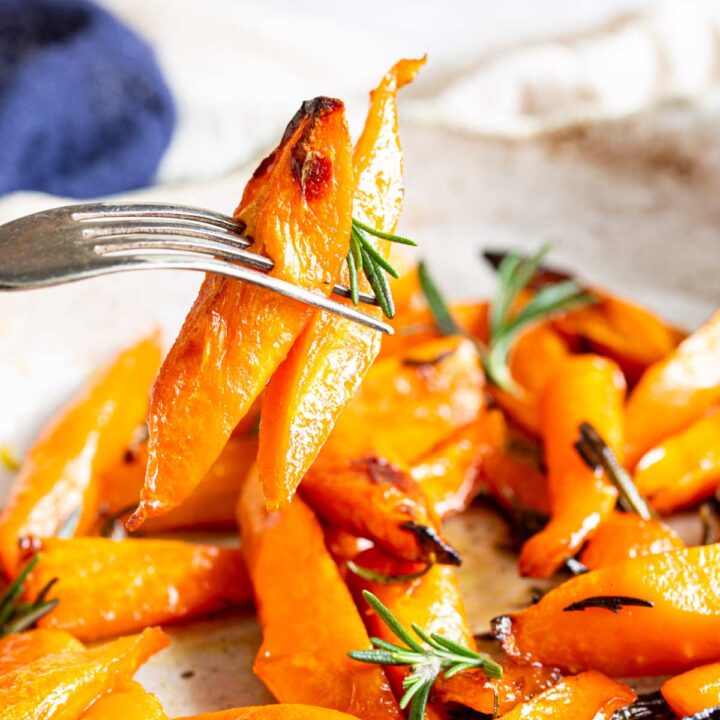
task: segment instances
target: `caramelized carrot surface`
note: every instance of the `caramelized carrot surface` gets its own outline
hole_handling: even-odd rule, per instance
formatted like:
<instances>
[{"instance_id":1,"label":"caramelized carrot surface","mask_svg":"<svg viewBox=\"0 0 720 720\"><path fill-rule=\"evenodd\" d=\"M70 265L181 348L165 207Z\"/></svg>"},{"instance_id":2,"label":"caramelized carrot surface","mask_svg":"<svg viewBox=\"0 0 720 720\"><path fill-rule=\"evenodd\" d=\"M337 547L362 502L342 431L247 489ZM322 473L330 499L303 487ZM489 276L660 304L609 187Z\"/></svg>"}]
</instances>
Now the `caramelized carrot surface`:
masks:
<instances>
[{"instance_id":1,"label":"caramelized carrot surface","mask_svg":"<svg viewBox=\"0 0 720 720\"><path fill-rule=\"evenodd\" d=\"M317 461L320 466L340 465L347 460L375 454L402 465L412 463L457 429L475 420L484 406L483 377L476 351L471 341L464 338L448 337L415 347L402 357L393 356L380 360L372 367L354 398L345 408Z\"/></svg>"},{"instance_id":2,"label":"caramelized carrot surface","mask_svg":"<svg viewBox=\"0 0 720 720\"><path fill-rule=\"evenodd\" d=\"M91 649L48 655L0 676L0 707L3 711L3 720L77 720L91 703L106 693L127 684L137 669L151 656L167 646L169 640L159 628L150 628L137 635L122 638Z\"/></svg>"},{"instance_id":3,"label":"caramelized carrot surface","mask_svg":"<svg viewBox=\"0 0 720 720\"><path fill-rule=\"evenodd\" d=\"M666 701L677 715L681 717L693 715L704 710L720 706L720 663L714 663L696 668L666 681L662 686L661 691Z\"/></svg>"},{"instance_id":4,"label":"caramelized carrot surface","mask_svg":"<svg viewBox=\"0 0 720 720\"><path fill-rule=\"evenodd\" d=\"M519 720L547 718L558 720L610 720L615 711L628 706L637 698L635 692L627 686L620 684L597 672L589 671L566 679L501 717L505 720Z\"/></svg>"},{"instance_id":5,"label":"caramelized carrot surface","mask_svg":"<svg viewBox=\"0 0 720 720\"><path fill-rule=\"evenodd\" d=\"M614 508L618 492L607 480L586 466L574 446L579 436L579 427L582 422L590 423L617 454L622 452L624 433L623 400L625 387L622 375L614 362L594 355L570 357L557 369L544 393L542 404L545 456L548 469L551 504L551 520L547 526L524 545L520 557L521 574L539 577L548 577L559 568L566 557L573 556Z\"/></svg>"},{"instance_id":6,"label":"caramelized carrot surface","mask_svg":"<svg viewBox=\"0 0 720 720\"><path fill-rule=\"evenodd\" d=\"M628 467L633 468L645 453L670 436L682 430L702 416L704 412L720 401L720 312L716 312L705 325L688 337L670 354L648 368L629 397L626 408L627 420L626 456Z\"/></svg>"},{"instance_id":7,"label":"caramelized carrot surface","mask_svg":"<svg viewBox=\"0 0 720 720\"><path fill-rule=\"evenodd\" d=\"M383 669L369 665L360 666L346 655L350 650L370 647L369 638L352 598L334 562L326 548L322 528L310 509L297 496L283 514L267 512L258 478L251 473L242 491L238 510L245 554L254 590L259 620L263 631L263 642L255 660L254 671L279 702L316 704L370 720L401 717Z\"/></svg>"},{"instance_id":8,"label":"caramelized carrot surface","mask_svg":"<svg viewBox=\"0 0 720 720\"><path fill-rule=\"evenodd\" d=\"M652 676L682 672L700 664L717 660L720 656L716 638L720 628L720 545L711 545L636 558L572 578L543 596L538 603L516 614L495 620L495 634L502 638L506 652L527 662L539 662L572 672L593 669L614 677Z\"/></svg>"},{"instance_id":9,"label":"caramelized carrot surface","mask_svg":"<svg viewBox=\"0 0 720 720\"><path fill-rule=\"evenodd\" d=\"M399 559L414 562L433 560L442 563L459 564L459 557L446 540L442 538L439 520L424 493L408 473L381 458L369 457L338 467L328 467L310 471L301 485L302 496L321 518L330 525L371 541L388 554Z\"/></svg>"},{"instance_id":10,"label":"caramelized carrot surface","mask_svg":"<svg viewBox=\"0 0 720 720\"><path fill-rule=\"evenodd\" d=\"M381 333L328 313L317 312L268 385L261 426L258 459L259 476L270 508L282 507L287 503L328 437L343 408L352 397L380 349ZM391 68L371 95L371 103L365 126L354 150L353 165L356 184L353 211L356 218L383 232L393 232L399 217L403 200L402 157L399 140L396 95L400 88L412 81L425 61L421 60L400 60ZM390 243L384 239L372 238L374 248L385 258L389 255ZM380 316L379 309L371 309L370 313ZM362 290L368 290L369 286L365 281Z\"/></svg>"},{"instance_id":11,"label":"caramelized carrot surface","mask_svg":"<svg viewBox=\"0 0 720 720\"><path fill-rule=\"evenodd\" d=\"M629 382L634 383L647 368L670 354L684 337L684 333L671 326L646 308L602 290L591 288L592 292L599 302L565 315L556 320L554 324L574 346L589 345L593 351L615 360L621 367Z\"/></svg>"},{"instance_id":12,"label":"caramelized carrot surface","mask_svg":"<svg viewBox=\"0 0 720 720\"><path fill-rule=\"evenodd\" d=\"M646 520L633 513L616 512L603 521L597 531L585 546L580 556L580 562L591 570L613 565L628 559L682 549L685 545L674 530L660 521L651 519Z\"/></svg>"},{"instance_id":13,"label":"caramelized carrot surface","mask_svg":"<svg viewBox=\"0 0 720 720\"><path fill-rule=\"evenodd\" d=\"M321 707L295 704L283 704L281 705L274 705L239 708L197 715L177 720L351 720L356 716Z\"/></svg>"},{"instance_id":14,"label":"caramelized carrot surface","mask_svg":"<svg viewBox=\"0 0 720 720\"><path fill-rule=\"evenodd\" d=\"M445 517L462 511L468 506L478 491L482 469L489 456L495 453L504 442L505 437L503 415L498 411L492 410L481 415L478 420L460 429L441 442L420 459L410 470L411 477L417 482L437 516Z\"/></svg>"},{"instance_id":15,"label":"caramelized carrot surface","mask_svg":"<svg viewBox=\"0 0 720 720\"><path fill-rule=\"evenodd\" d=\"M48 596L60 601L55 609L39 621L41 627L66 630L84 641L93 641L135 631L150 625L172 622L233 606L249 604L253 598L241 551L237 549L195 544L172 540L81 538L55 539L43 540L40 559L26 583L26 595L33 598L51 578L59 578Z\"/></svg>"},{"instance_id":16,"label":"caramelized carrot surface","mask_svg":"<svg viewBox=\"0 0 720 720\"><path fill-rule=\"evenodd\" d=\"M643 456L635 469L634 480L638 488L659 512L667 513L695 504L708 497L720 486L720 410L715 409L676 435L671 436Z\"/></svg>"},{"instance_id":17,"label":"caramelized carrot surface","mask_svg":"<svg viewBox=\"0 0 720 720\"><path fill-rule=\"evenodd\" d=\"M311 308L267 290L215 275L207 277L153 388L149 417L148 468L140 505L128 524L136 530L147 517L162 515L186 499L218 457L237 424L248 411L313 314ZM323 97L304 103L288 127L280 145L257 169L234 216L254 239L253 250L268 255L274 262L273 275L328 295L348 252L354 182L349 134L341 101Z\"/></svg>"},{"instance_id":18,"label":"caramelized carrot surface","mask_svg":"<svg viewBox=\"0 0 720 720\"><path fill-rule=\"evenodd\" d=\"M83 534L91 527L97 512L100 492L99 480L103 472L121 457L137 427L146 419L149 388L160 363L160 349L158 337L153 336L124 351L61 411L43 431L30 450L0 517L0 557L6 574L13 576L17 569L18 557L18 540L26 536L51 537L75 514L80 513L73 523L75 534Z\"/></svg>"},{"instance_id":19,"label":"caramelized carrot surface","mask_svg":"<svg viewBox=\"0 0 720 720\"><path fill-rule=\"evenodd\" d=\"M11 634L0 639L0 674L6 673L48 655L81 651L83 647L82 643L66 631L40 628Z\"/></svg>"},{"instance_id":20,"label":"caramelized carrot surface","mask_svg":"<svg viewBox=\"0 0 720 720\"><path fill-rule=\"evenodd\" d=\"M98 699L85 713L80 716L80 720L167 720L167 716L162 707L161 703L155 695L147 692L138 683L132 682Z\"/></svg>"},{"instance_id":21,"label":"caramelized carrot surface","mask_svg":"<svg viewBox=\"0 0 720 720\"><path fill-rule=\"evenodd\" d=\"M255 461L257 450L257 436L245 434L232 437L205 476L183 504L163 516L148 520L143 526L143 533L167 532L173 530L224 530L236 528L236 504L242 482ZM138 447L127 452L102 478L101 502L102 515L100 525L109 518L121 515L137 505L143 485L147 460L147 445L143 443Z\"/></svg>"}]
</instances>

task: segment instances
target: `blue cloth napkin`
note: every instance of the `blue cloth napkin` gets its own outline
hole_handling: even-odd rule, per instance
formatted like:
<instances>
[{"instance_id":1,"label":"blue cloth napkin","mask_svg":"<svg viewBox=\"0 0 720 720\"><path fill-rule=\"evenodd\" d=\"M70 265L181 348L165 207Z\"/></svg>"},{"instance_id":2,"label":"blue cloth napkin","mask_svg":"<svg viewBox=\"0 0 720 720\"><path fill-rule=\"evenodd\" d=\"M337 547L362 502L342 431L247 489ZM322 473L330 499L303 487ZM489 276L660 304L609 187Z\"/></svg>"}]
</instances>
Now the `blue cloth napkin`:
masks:
<instances>
[{"instance_id":1,"label":"blue cloth napkin","mask_svg":"<svg viewBox=\"0 0 720 720\"><path fill-rule=\"evenodd\" d=\"M18 190L36 190L61 195L86 198L142 187L152 182L163 154L170 140L175 122L174 102L150 47L102 8L83 0L0 0L0 194Z\"/></svg>"}]
</instances>

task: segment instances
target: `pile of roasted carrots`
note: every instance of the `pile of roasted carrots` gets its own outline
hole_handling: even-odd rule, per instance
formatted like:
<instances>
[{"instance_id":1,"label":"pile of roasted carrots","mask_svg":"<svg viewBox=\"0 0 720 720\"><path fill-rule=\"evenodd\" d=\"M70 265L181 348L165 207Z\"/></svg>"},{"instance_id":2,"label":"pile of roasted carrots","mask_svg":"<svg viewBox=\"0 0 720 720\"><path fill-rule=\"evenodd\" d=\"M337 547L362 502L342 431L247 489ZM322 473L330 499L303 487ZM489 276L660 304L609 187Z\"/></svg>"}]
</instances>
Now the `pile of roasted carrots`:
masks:
<instances>
[{"instance_id":1,"label":"pile of roasted carrots","mask_svg":"<svg viewBox=\"0 0 720 720\"><path fill-rule=\"evenodd\" d=\"M280 704L207 713L194 720L318 720L408 718L556 718L561 719L720 718L720 546L713 535L720 475L720 312L688 336L641 307L542 265L543 256L486 253L497 270L497 290L488 302L447 303L424 265L395 271L394 233L404 198L396 94L419 70L425 60L401 60L373 91L366 124L353 149L341 101L323 97L303 103L278 145L251 176L235 214L259 251L273 258L275 275L326 295L337 281L376 295L379 305L367 311L392 317L393 337L240 282L209 275L165 361L157 336L145 339L116 358L45 428L23 462L0 520L0 559L7 584L0 600L0 717L6 720L168 720L160 701L131 679L138 666L169 643L160 627L229 608L254 606L264 635L253 669ZM463 559L444 534L442 521L477 501L490 503L507 519L521 575L554 580L535 604L494 619L484 635L472 634L455 570ZM242 543L223 547L165 538L173 530L238 530ZM677 513L696 514L707 532L690 547L668 523ZM637 695L638 678L655 678L655 691Z\"/></svg>"}]
</instances>

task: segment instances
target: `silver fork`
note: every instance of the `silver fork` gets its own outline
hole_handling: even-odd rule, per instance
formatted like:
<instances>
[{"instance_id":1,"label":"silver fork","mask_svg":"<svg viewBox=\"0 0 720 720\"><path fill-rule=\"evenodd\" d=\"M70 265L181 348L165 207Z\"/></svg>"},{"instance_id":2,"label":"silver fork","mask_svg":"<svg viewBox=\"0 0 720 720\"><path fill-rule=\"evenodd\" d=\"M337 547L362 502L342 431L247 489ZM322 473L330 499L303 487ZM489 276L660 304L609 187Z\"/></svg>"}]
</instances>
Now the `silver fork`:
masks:
<instances>
[{"instance_id":1,"label":"silver fork","mask_svg":"<svg viewBox=\"0 0 720 720\"><path fill-rule=\"evenodd\" d=\"M254 284L319 309L325 310L389 334L394 331L388 324L349 306L267 274L273 267L272 259L247 250L252 241L244 234L245 228L230 217L201 208L172 204L100 202L67 206L40 212L0 225L0 290L19 290L51 286L112 273L135 270L178 269L214 273ZM336 295L350 298L350 289L336 284L331 292ZM360 301L367 304L377 304L375 296L361 293Z\"/></svg>"}]
</instances>

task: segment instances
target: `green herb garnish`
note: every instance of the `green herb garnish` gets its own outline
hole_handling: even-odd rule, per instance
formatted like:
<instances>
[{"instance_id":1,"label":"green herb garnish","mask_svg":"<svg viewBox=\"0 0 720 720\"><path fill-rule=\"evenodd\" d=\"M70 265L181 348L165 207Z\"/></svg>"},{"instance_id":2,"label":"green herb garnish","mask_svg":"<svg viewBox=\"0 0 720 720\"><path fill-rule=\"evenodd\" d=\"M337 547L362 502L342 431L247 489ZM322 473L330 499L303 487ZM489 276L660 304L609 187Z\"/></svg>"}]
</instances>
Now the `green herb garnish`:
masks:
<instances>
[{"instance_id":1,"label":"green herb garnish","mask_svg":"<svg viewBox=\"0 0 720 720\"><path fill-rule=\"evenodd\" d=\"M58 578L51 579L40 591L32 602L22 602L21 597L25 588L25 581L39 560L40 556L36 554L24 567L15 579L5 590L0 598L0 638L12 633L21 632L31 627L40 619L56 607L59 601L57 599L47 600L47 594Z\"/></svg>"},{"instance_id":2,"label":"green herb garnish","mask_svg":"<svg viewBox=\"0 0 720 720\"><path fill-rule=\"evenodd\" d=\"M580 437L574 444L575 449L583 460L592 470L604 472L605 476L613 483L618 490L621 504L626 511L633 512L646 521L657 517L647 501L639 492L632 478L627 471L623 468L612 450L591 424L582 422L578 428Z\"/></svg>"},{"instance_id":3,"label":"green herb garnish","mask_svg":"<svg viewBox=\"0 0 720 720\"><path fill-rule=\"evenodd\" d=\"M350 297L356 306L359 301L359 272L363 272L373 292L378 303L386 317L393 318L395 313L393 300L385 272L395 278L399 278L399 273L385 257L377 251L366 235L370 234L378 238L405 245L416 246L416 242L408 238L380 231L353 218L351 227L350 248L347 258L350 292Z\"/></svg>"},{"instance_id":4,"label":"green herb garnish","mask_svg":"<svg viewBox=\"0 0 720 720\"><path fill-rule=\"evenodd\" d=\"M519 295L523 290L531 286L531 282L549 248L546 244L530 259L526 259L515 253L509 253L503 257L498 266L498 288L490 308L489 327L489 342L487 346L472 338L478 348L486 375L493 384L516 395L520 390L512 378L508 362L511 350L518 337L532 326L557 314L579 308L595 302L595 298L570 279L542 287L522 309L515 313L514 306ZM466 334L453 319L448 305L429 273L425 264L421 263L418 269L420 284L438 328L442 334Z\"/></svg>"},{"instance_id":5,"label":"green herb garnish","mask_svg":"<svg viewBox=\"0 0 720 720\"><path fill-rule=\"evenodd\" d=\"M374 583L383 584L393 584L409 582L423 576L429 572L436 563L433 561L427 562L420 570L410 573L392 575L361 566L352 561L347 561L347 568L354 574L364 579Z\"/></svg>"},{"instance_id":6,"label":"green herb garnish","mask_svg":"<svg viewBox=\"0 0 720 720\"><path fill-rule=\"evenodd\" d=\"M381 665L408 666L412 669L403 681L404 694L400 701L400 708L410 707L409 720L423 720L431 688L440 675L449 678L465 670L480 667L489 678L501 678L503 673L503 667L486 654L477 653L441 635L434 633L428 634L414 623L410 626L420 641L414 638L383 603L372 593L364 591L362 595L384 623L404 645L397 645L375 637L371 638L374 649L349 652L350 657L361 662Z\"/></svg>"}]
</instances>

